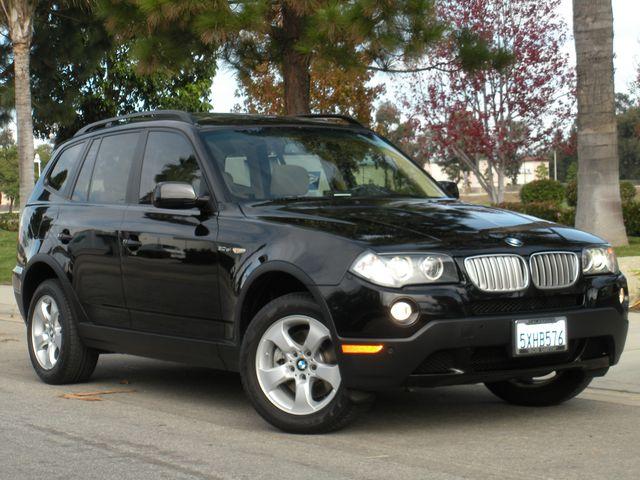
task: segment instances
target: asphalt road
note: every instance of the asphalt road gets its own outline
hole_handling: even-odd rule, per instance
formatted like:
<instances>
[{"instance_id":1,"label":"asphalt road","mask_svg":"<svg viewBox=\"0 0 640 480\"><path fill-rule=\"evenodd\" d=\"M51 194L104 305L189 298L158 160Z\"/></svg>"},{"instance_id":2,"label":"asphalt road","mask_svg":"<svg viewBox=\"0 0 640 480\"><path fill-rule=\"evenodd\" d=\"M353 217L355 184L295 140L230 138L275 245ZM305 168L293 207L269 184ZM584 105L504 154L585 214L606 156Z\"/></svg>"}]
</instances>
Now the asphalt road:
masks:
<instances>
[{"instance_id":1,"label":"asphalt road","mask_svg":"<svg viewBox=\"0 0 640 480\"><path fill-rule=\"evenodd\" d=\"M632 330L622 362L578 398L561 406L541 409L509 406L497 400L481 385L381 394L373 409L347 430L325 436L297 436L279 433L257 416L245 398L237 375L120 355L102 356L91 383L58 387L40 383L31 368L26 351L24 327L19 319L0 319L0 480L8 479L164 479L291 478L302 480L345 478L461 479L466 478L535 479L638 479L640 460L640 314L633 315ZM101 395L102 402L62 398L64 394L115 390L121 392Z\"/></svg>"}]
</instances>

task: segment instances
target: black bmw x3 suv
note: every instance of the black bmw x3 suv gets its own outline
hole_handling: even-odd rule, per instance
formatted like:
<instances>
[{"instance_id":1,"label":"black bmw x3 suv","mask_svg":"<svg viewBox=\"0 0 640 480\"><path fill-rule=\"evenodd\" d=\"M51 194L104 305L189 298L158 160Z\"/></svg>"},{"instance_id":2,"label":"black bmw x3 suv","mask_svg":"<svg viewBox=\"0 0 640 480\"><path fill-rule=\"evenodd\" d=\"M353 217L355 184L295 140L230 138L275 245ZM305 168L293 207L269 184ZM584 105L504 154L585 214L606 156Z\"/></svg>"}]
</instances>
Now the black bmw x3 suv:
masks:
<instances>
[{"instance_id":1,"label":"black bmw x3 suv","mask_svg":"<svg viewBox=\"0 0 640 480\"><path fill-rule=\"evenodd\" d=\"M270 423L289 432L321 432L340 428L371 400L373 391L398 387L425 387L483 382L499 398L514 404L537 406L556 404L572 398L619 360L628 331L628 289L609 244L593 235L528 216L460 202L454 184L439 184L393 145L349 117L274 117L156 111L115 118L88 125L57 149L23 210L13 287L27 327L28 348L33 367L43 381L52 384L87 381L101 353L121 352L240 372L244 389L257 411Z\"/></svg>"}]
</instances>

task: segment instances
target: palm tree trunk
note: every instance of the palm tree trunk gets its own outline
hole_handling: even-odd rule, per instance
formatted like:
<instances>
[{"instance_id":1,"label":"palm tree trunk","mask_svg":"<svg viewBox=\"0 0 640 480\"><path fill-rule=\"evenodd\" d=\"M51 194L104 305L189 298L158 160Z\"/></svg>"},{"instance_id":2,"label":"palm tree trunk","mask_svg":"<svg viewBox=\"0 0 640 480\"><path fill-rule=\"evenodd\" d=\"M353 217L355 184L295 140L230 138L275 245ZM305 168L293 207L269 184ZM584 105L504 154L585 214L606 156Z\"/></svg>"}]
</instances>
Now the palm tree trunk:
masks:
<instances>
[{"instance_id":1,"label":"palm tree trunk","mask_svg":"<svg viewBox=\"0 0 640 480\"><path fill-rule=\"evenodd\" d=\"M613 61L613 17L611 0L573 0L573 13L577 71L578 127L578 200L576 216L576 227L603 237L614 245L627 245L628 241L623 221L619 185L619 161L617 149L617 127L615 115Z\"/></svg>"},{"instance_id":2,"label":"palm tree trunk","mask_svg":"<svg viewBox=\"0 0 640 480\"><path fill-rule=\"evenodd\" d=\"M34 155L32 109L30 86L30 45L26 43L14 43L13 47L15 75L15 101L19 163L19 176L20 180L19 195L19 201L21 205L25 204L34 186Z\"/></svg>"}]
</instances>

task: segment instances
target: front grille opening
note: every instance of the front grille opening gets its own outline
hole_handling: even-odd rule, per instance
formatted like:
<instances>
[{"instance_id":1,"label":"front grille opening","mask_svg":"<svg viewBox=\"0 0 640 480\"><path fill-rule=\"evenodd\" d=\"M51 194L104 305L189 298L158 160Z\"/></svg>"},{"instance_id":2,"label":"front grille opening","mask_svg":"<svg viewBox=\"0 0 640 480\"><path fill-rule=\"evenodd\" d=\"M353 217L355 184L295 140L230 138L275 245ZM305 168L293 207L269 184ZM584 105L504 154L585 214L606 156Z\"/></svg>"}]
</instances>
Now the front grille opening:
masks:
<instances>
[{"instance_id":1,"label":"front grille opening","mask_svg":"<svg viewBox=\"0 0 640 480\"><path fill-rule=\"evenodd\" d=\"M530 266L532 278L535 285L541 289L555 289L568 287L576 282L579 272L579 261L577 255L572 252L544 252L531 255L530 260Z\"/></svg>"},{"instance_id":2,"label":"front grille opening","mask_svg":"<svg viewBox=\"0 0 640 480\"><path fill-rule=\"evenodd\" d=\"M512 254L506 254L502 255L482 255L465 258L464 263L465 269L471 281L478 289L488 292L502 292L519 291L525 289L529 283L529 273L526 265L522 257Z\"/></svg>"},{"instance_id":3,"label":"front grille opening","mask_svg":"<svg viewBox=\"0 0 640 480\"><path fill-rule=\"evenodd\" d=\"M528 298L500 299L482 300L473 302L469 305L472 315L486 315L512 313L535 311L545 311L561 309L574 309L581 308L584 303L584 295L557 295L553 296L548 296Z\"/></svg>"}]
</instances>

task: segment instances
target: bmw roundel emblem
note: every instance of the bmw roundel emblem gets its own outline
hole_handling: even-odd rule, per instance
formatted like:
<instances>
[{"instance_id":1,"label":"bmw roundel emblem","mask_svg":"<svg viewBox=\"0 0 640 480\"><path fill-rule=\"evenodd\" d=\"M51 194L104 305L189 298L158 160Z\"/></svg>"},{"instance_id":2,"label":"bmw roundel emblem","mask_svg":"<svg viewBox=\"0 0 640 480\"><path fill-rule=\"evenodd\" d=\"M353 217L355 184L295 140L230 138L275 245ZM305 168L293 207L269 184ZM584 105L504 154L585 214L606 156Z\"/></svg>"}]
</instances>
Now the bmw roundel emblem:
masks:
<instances>
[{"instance_id":1,"label":"bmw roundel emblem","mask_svg":"<svg viewBox=\"0 0 640 480\"><path fill-rule=\"evenodd\" d=\"M509 237L505 239L505 242L509 245L515 247L519 247L523 246L524 242L516 238L510 237Z\"/></svg>"}]
</instances>

